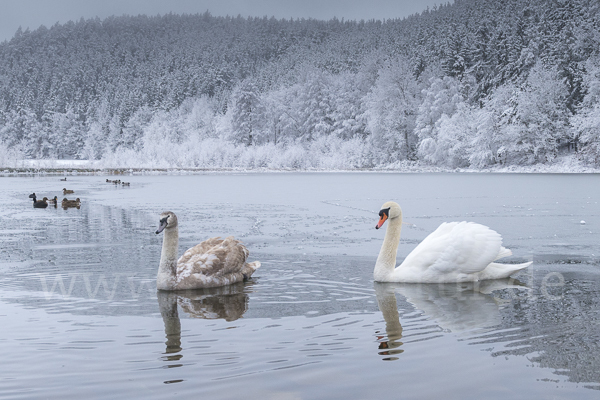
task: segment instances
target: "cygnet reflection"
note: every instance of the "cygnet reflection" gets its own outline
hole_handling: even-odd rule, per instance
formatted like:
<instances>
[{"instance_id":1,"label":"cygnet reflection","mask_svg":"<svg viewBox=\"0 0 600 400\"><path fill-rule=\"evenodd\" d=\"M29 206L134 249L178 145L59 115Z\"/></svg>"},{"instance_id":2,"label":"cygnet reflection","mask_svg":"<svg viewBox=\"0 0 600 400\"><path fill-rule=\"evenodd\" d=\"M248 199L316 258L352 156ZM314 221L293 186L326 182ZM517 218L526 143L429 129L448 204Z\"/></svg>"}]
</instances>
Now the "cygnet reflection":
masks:
<instances>
[{"instance_id":1,"label":"cygnet reflection","mask_svg":"<svg viewBox=\"0 0 600 400\"><path fill-rule=\"evenodd\" d=\"M165 360L170 361L181 359L182 355L178 353L182 350L181 343L181 323L178 311L178 307L191 317L206 319L223 319L227 321L234 321L243 316L248 308L248 298L247 289L248 283L240 283L227 286L215 288L179 291L158 291L157 296L159 307L164 324L166 339L166 355Z\"/></svg>"}]
</instances>

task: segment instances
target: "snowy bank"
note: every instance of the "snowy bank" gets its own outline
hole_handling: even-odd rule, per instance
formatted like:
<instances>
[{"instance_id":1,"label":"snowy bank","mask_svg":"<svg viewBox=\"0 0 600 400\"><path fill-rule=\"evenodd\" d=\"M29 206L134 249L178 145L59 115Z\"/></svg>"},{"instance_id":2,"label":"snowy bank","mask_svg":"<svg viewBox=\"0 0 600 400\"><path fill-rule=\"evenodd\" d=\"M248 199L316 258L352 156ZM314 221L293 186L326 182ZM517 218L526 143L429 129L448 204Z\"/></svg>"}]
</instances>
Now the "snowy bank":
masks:
<instances>
[{"instance_id":1,"label":"snowy bank","mask_svg":"<svg viewBox=\"0 0 600 400\"><path fill-rule=\"evenodd\" d=\"M137 163L130 159L124 162L118 162L114 159L110 160L59 160L55 159L21 160L6 161L0 165L1 172L8 173L60 173L65 174L102 172L107 173L183 173L210 172L389 172L412 173L600 173L600 169L588 166L575 156L565 156L557 158L552 164L539 164L527 166L495 166L481 169L467 168L458 168L454 169L428 165L421 162L403 161L371 168L355 168L339 165L326 165L336 163L325 163L321 166L306 165L295 168L287 166L270 166L266 165L254 166L243 163L239 166L205 165L201 167L193 166L178 162L173 164L161 162L158 166L148 162Z\"/></svg>"}]
</instances>

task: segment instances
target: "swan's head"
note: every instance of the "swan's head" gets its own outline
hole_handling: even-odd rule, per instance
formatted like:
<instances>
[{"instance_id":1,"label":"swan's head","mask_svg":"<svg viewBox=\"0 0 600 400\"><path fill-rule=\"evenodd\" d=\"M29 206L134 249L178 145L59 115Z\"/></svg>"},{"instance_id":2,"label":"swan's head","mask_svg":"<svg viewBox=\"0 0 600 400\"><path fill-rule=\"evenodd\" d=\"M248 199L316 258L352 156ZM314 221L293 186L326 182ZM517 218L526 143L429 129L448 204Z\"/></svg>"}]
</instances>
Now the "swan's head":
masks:
<instances>
[{"instance_id":1,"label":"swan's head","mask_svg":"<svg viewBox=\"0 0 600 400\"><path fill-rule=\"evenodd\" d=\"M379 213L379 221L376 226L376 229L379 229L384 223L387 219L397 218L401 216L401 209L399 205L394 202L390 201L383 204Z\"/></svg>"},{"instance_id":2,"label":"swan's head","mask_svg":"<svg viewBox=\"0 0 600 400\"><path fill-rule=\"evenodd\" d=\"M164 229L172 228L176 227L178 223L177 218L177 217L174 213L169 211L166 211L161 214L160 219L159 226L155 233L157 234L161 233Z\"/></svg>"}]
</instances>

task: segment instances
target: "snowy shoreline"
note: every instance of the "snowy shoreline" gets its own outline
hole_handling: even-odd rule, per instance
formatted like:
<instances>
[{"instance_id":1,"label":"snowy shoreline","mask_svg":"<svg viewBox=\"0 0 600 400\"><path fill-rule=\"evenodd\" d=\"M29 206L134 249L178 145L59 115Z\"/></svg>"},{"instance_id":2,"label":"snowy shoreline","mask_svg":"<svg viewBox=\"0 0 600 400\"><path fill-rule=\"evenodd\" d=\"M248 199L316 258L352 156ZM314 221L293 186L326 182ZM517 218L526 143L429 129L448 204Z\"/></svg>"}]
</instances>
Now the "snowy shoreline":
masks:
<instances>
[{"instance_id":1,"label":"snowy shoreline","mask_svg":"<svg viewBox=\"0 0 600 400\"><path fill-rule=\"evenodd\" d=\"M499 166L481 169L465 168L445 168L437 166L431 166L416 162L402 162L380 167L368 168L340 169L324 168L300 168L296 169L288 168L225 168L171 167L150 167L146 166L130 167L109 166L101 161L44 159L38 160L17 160L11 167L4 166L0 167L0 174L62 174L69 175L102 173L110 175L131 174L182 174L205 173L291 173L300 172L329 173L333 172L346 173L356 172L379 173L552 173L563 174L600 173L600 168L594 168L585 165L574 157L564 157L552 164L539 164L527 166Z\"/></svg>"}]
</instances>

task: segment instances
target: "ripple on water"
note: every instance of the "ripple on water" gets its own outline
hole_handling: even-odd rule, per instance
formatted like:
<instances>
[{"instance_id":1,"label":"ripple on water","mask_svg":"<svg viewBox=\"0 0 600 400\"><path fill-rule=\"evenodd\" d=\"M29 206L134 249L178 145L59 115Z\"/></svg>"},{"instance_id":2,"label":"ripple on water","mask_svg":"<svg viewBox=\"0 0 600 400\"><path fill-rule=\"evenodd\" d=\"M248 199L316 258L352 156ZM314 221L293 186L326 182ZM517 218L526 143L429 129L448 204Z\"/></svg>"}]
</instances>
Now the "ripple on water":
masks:
<instances>
[{"instance_id":1,"label":"ripple on water","mask_svg":"<svg viewBox=\"0 0 600 400\"><path fill-rule=\"evenodd\" d=\"M594 216L586 216L586 230L559 223L572 216L548 206L543 220L525 215L534 232L525 234L512 197L469 200L469 196L448 196L445 205L452 208L434 216L429 211L440 204L435 196L407 197L407 213L418 225L408 225L399 252L400 257L420 241L429 228L450 216L470 216L491 220L515 250L544 252L523 280L530 289L472 287L456 285L373 285L372 266L381 238L372 232L373 209L386 199L373 199L361 194L334 201L318 199L316 209L303 200L287 199L279 205L247 204L246 198L226 204L231 219L214 212L220 204L215 198L181 205L187 226L182 228L181 248L195 244L197 239L221 230L239 232L263 266L250 282L221 290L159 295L155 288L156 260L160 252L160 240L153 232L157 225L154 210L174 201L172 197L157 199L143 195L136 210L112 185L98 197L111 206L88 202L79 210L22 210L20 200L2 211L0 266L0 322L3 326L0 392L13 398L72 397L121 397L166 398L176 392L182 397L226 398L241 397L268 398L389 398L400 391L407 397L435 398L467 393L475 398L539 397L594 398L599 387L600 300L597 258L591 256L590 244L598 241L586 231L594 226ZM548 241L548 219L567 230L561 237ZM470 179L453 175L428 186L421 182L442 177L420 176L417 187L441 187L445 180ZM356 190L381 178L352 175ZM180 180L191 191L206 177L197 176ZM230 178L244 186L247 179L222 175L214 184ZM391 175L385 180L412 181L411 176ZM180 189L168 179L160 182L175 192ZM506 210L498 213L497 201L507 204ZM436 386L421 377L436 376ZM373 255L361 256L370 247Z\"/></svg>"}]
</instances>

